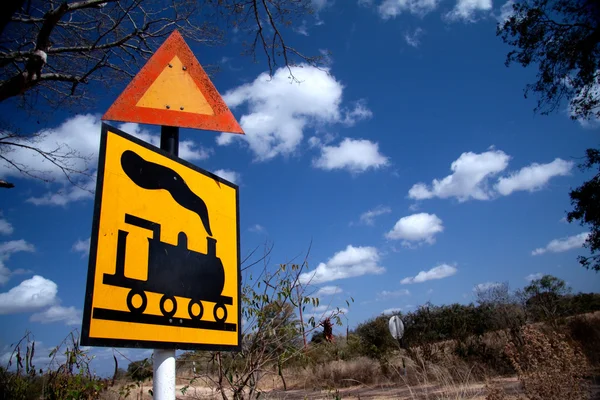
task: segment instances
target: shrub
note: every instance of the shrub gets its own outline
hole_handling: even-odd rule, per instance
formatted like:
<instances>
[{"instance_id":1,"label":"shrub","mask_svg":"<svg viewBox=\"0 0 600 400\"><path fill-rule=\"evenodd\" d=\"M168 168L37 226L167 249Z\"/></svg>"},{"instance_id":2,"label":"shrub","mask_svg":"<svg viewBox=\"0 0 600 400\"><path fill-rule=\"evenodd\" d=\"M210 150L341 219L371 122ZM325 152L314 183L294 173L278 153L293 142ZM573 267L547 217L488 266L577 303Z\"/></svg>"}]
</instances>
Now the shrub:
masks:
<instances>
[{"instance_id":1,"label":"shrub","mask_svg":"<svg viewBox=\"0 0 600 400\"><path fill-rule=\"evenodd\" d=\"M600 293L579 293L574 295L567 298L569 304L564 307L569 309L571 315L583 314L598 311L600 311Z\"/></svg>"},{"instance_id":2,"label":"shrub","mask_svg":"<svg viewBox=\"0 0 600 400\"><path fill-rule=\"evenodd\" d=\"M153 366L151 360L144 358L146 359L131 362L128 366L127 371L127 376L134 381L138 382L142 382L147 379L152 378L153 374Z\"/></svg>"},{"instance_id":3,"label":"shrub","mask_svg":"<svg viewBox=\"0 0 600 400\"><path fill-rule=\"evenodd\" d=\"M398 349L398 342L390 335L388 322L389 318L386 316L382 315L367 321L358 325L355 332L360 340L361 353L366 356L375 359L379 359L383 358L393 350Z\"/></svg>"},{"instance_id":4,"label":"shrub","mask_svg":"<svg viewBox=\"0 0 600 400\"><path fill-rule=\"evenodd\" d=\"M91 359L80 347L73 331L60 344L49 353L50 362L46 370L36 368L33 364L35 349L35 342L32 335L28 333L16 344L9 358L7 368L0 368L0 398L13 400L38 399L43 395L46 400L79 399L97 399L111 384L110 380L97 377L91 373L89 366ZM15 370L11 371L12 366Z\"/></svg>"},{"instance_id":5,"label":"shrub","mask_svg":"<svg viewBox=\"0 0 600 400\"><path fill-rule=\"evenodd\" d=\"M550 335L545 334L529 325L523 329L523 344L519 346L513 342L507 346L506 353L513 365L526 395L532 400L571 400L586 399L590 396L584 379L587 369L585 359L579 349L569 344L564 335L557 333Z\"/></svg>"},{"instance_id":6,"label":"shrub","mask_svg":"<svg viewBox=\"0 0 600 400\"><path fill-rule=\"evenodd\" d=\"M580 346L588 361L592 365L597 367L600 366L600 314L596 315L584 315L575 317L568 320L566 325L569 336Z\"/></svg>"}]
</instances>

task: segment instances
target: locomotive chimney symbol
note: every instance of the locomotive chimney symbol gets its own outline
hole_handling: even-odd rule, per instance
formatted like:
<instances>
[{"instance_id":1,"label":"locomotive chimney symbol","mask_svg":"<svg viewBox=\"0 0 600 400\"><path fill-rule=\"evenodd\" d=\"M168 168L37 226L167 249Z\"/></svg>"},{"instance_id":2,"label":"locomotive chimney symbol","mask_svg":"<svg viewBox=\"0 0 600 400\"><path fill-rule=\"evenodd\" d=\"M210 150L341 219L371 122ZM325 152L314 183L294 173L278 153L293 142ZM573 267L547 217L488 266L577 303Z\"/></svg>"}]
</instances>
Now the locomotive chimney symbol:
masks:
<instances>
[{"instance_id":1,"label":"locomotive chimney symbol","mask_svg":"<svg viewBox=\"0 0 600 400\"><path fill-rule=\"evenodd\" d=\"M121 165L124 171L131 180L138 186L145 189L154 190L164 189L169 192L175 201L183 207L198 214L207 233L212 236L210 226L207 206L203 200L192 191L178 173L167 167L154 163L145 160L133 151L127 150L121 155Z\"/></svg>"},{"instance_id":2,"label":"locomotive chimney symbol","mask_svg":"<svg viewBox=\"0 0 600 400\"><path fill-rule=\"evenodd\" d=\"M161 241L161 224L129 214L125 214L125 223L151 231L153 236L148 239L148 268L147 281L125 277L125 264L128 232L119 228L115 274L104 273L103 284L116 286L130 289L127 296L127 306L129 312L98 308L94 309L94 318L134 322L230 331L236 331L236 324L226 323L227 315L226 305L233 305L233 298L222 295L225 279L225 273L222 262L216 255L217 240L212 236L207 205L200 197L193 192L182 177L175 171L165 166L148 161L133 151L127 149L121 156L121 168L136 186L148 190L166 190L177 204L197 214L207 234L207 253L205 254L188 249L188 238L185 232L179 232L176 246ZM159 305L162 315L143 314L148 304L147 291L162 294ZM188 299L188 319L174 318L178 307L175 296ZM214 321L203 320L204 303L208 301L214 303L213 312Z\"/></svg>"}]
</instances>

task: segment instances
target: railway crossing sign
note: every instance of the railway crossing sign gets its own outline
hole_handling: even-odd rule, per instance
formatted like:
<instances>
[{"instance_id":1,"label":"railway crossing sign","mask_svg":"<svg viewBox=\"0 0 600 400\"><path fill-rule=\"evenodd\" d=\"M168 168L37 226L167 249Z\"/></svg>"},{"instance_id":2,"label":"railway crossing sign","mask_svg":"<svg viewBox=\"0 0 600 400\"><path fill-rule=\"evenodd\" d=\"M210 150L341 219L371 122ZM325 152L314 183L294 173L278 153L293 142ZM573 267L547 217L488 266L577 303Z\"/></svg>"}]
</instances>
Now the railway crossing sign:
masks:
<instances>
[{"instance_id":1,"label":"railway crossing sign","mask_svg":"<svg viewBox=\"0 0 600 400\"><path fill-rule=\"evenodd\" d=\"M218 131L244 134L242 129L179 32L175 30L153 55L102 117L103 120L119 121Z\"/></svg>"},{"instance_id":2,"label":"railway crossing sign","mask_svg":"<svg viewBox=\"0 0 600 400\"><path fill-rule=\"evenodd\" d=\"M102 129L95 204L81 343L94 346L158 348L167 349L240 350L241 329L238 186L103 123Z\"/></svg>"}]
</instances>

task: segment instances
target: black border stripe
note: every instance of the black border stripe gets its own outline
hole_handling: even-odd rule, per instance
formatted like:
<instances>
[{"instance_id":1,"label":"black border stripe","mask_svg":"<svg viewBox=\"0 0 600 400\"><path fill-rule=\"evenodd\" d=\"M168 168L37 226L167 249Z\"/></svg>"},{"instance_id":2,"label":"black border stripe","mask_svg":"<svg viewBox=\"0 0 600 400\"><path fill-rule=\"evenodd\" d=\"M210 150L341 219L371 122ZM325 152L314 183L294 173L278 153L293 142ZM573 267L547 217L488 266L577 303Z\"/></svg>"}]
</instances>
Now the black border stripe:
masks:
<instances>
[{"instance_id":1,"label":"black border stripe","mask_svg":"<svg viewBox=\"0 0 600 400\"><path fill-rule=\"evenodd\" d=\"M99 156L98 162L96 189L93 218L87 280L81 334L81 345L89 346L168 349L191 350L224 351L240 351L242 334L241 293L240 238L239 186L214 174L151 145L105 123L102 124ZM94 293L94 279L96 271L96 262L98 250L98 240L105 169L106 155L109 132L153 152L157 153L173 161L230 187L235 190L236 202L237 247L238 307L238 345L221 345L197 343L182 343L167 341L153 341L111 338L102 338L90 337L90 330L92 306L92 301Z\"/></svg>"}]
</instances>

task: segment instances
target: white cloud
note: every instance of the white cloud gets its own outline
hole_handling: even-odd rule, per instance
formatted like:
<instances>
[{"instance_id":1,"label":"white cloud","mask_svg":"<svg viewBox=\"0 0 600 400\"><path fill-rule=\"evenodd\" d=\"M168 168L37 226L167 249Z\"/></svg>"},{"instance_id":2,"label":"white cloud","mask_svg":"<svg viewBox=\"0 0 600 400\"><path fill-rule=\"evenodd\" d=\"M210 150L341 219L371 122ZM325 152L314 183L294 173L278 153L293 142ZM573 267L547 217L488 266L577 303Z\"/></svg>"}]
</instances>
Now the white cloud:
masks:
<instances>
[{"instance_id":1,"label":"white cloud","mask_svg":"<svg viewBox=\"0 0 600 400\"><path fill-rule=\"evenodd\" d=\"M378 11L381 18L386 19L394 18L404 12L409 12L412 14L423 16L436 9L439 3L439 0L385 0L378 6Z\"/></svg>"},{"instance_id":2,"label":"white cloud","mask_svg":"<svg viewBox=\"0 0 600 400\"><path fill-rule=\"evenodd\" d=\"M333 307L329 305L320 305L315 307L308 312L303 314L304 320L307 321L311 318L314 318L317 323L322 320L333 315L333 314L338 313L344 315L348 313L348 309L340 307Z\"/></svg>"},{"instance_id":3,"label":"white cloud","mask_svg":"<svg viewBox=\"0 0 600 400\"><path fill-rule=\"evenodd\" d=\"M489 179L506 169L510 157L503 152L498 150L490 150L479 154L471 152L462 153L460 157L451 164L451 169L453 173L440 180L434 179L430 187L423 183L415 184L409 191L409 198L418 200L429 199L435 197L443 198L456 197L461 203L470 199L487 200L491 198L493 193L488 187L488 183Z\"/></svg>"},{"instance_id":4,"label":"white cloud","mask_svg":"<svg viewBox=\"0 0 600 400\"><path fill-rule=\"evenodd\" d=\"M330 4L330 0L311 0L312 6L316 11L320 11L321 10Z\"/></svg>"},{"instance_id":5,"label":"white cloud","mask_svg":"<svg viewBox=\"0 0 600 400\"><path fill-rule=\"evenodd\" d=\"M462 20L468 22L473 22L476 13L483 11L488 11L492 9L492 0L458 0L453 10L446 14L446 17L451 20Z\"/></svg>"},{"instance_id":6,"label":"white cloud","mask_svg":"<svg viewBox=\"0 0 600 400\"><path fill-rule=\"evenodd\" d=\"M431 199L435 197L442 198L456 197L460 203L470 199L481 200L489 200L502 195L507 196L518 190L531 192L542 189L553 177L568 175L573 167L574 163L557 158L552 162L545 164L533 163L507 176L499 177L495 185L490 184L491 179L507 168L510 156L499 150L491 149L482 153L465 152L451 164L452 174L440 179L434 179L430 185L421 182L412 186L408 194L409 198L417 200Z\"/></svg>"},{"instance_id":7,"label":"white cloud","mask_svg":"<svg viewBox=\"0 0 600 400\"><path fill-rule=\"evenodd\" d=\"M399 297L404 296L408 296L410 295L410 291L406 289L399 289L401 290L389 291L385 290L377 294L377 298L381 300L386 299Z\"/></svg>"},{"instance_id":8,"label":"white cloud","mask_svg":"<svg viewBox=\"0 0 600 400\"><path fill-rule=\"evenodd\" d=\"M66 183L61 190L60 188L57 192L50 192L38 197L29 197L26 201L35 205L65 206L70 203L82 200L92 199L93 198L96 185L96 174L84 181L80 180L79 182L79 186L74 186Z\"/></svg>"},{"instance_id":9,"label":"white cloud","mask_svg":"<svg viewBox=\"0 0 600 400\"><path fill-rule=\"evenodd\" d=\"M403 245L408 246L412 243L419 244L426 243L433 244L435 241L435 235L443 231L444 229L442 220L434 214L423 213L420 213L400 218L393 227L393 229L385 234L386 238L394 240L403 240Z\"/></svg>"},{"instance_id":10,"label":"white cloud","mask_svg":"<svg viewBox=\"0 0 600 400\"><path fill-rule=\"evenodd\" d=\"M421 283L426 281L446 278L455 275L458 271L456 267L446 264L441 264L427 271L420 271L416 276L412 277L407 277L401 280L401 284L408 284Z\"/></svg>"},{"instance_id":11,"label":"white cloud","mask_svg":"<svg viewBox=\"0 0 600 400\"><path fill-rule=\"evenodd\" d=\"M8 258L11 254L19 252L32 252L36 250L33 245L29 243L22 239L19 240L14 240L6 242L0 244L0 259L4 259Z\"/></svg>"},{"instance_id":12,"label":"white cloud","mask_svg":"<svg viewBox=\"0 0 600 400\"><path fill-rule=\"evenodd\" d=\"M255 224L248 229L250 232L257 233L264 233L266 232L266 228L263 226L259 224Z\"/></svg>"},{"instance_id":13,"label":"white cloud","mask_svg":"<svg viewBox=\"0 0 600 400\"><path fill-rule=\"evenodd\" d=\"M589 232L584 232L579 234L563 238L551 240L545 247L535 249L532 253L534 256L543 254L547 252L558 253L567 251L573 249L582 247L589 235Z\"/></svg>"},{"instance_id":14,"label":"white cloud","mask_svg":"<svg viewBox=\"0 0 600 400\"><path fill-rule=\"evenodd\" d=\"M213 172L213 173L218 176L234 184L238 184L240 178L240 174L237 172L230 170L223 169L219 169Z\"/></svg>"},{"instance_id":15,"label":"white cloud","mask_svg":"<svg viewBox=\"0 0 600 400\"><path fill-rule=\"evenodd\" d=\"M513 6L515 4L514 0L508 0L502 6L500 10L500 14L497 18L498 22L501 24L503 24L511 18L514 13Z\"/></svg>"},{"instance_id":16,"label":"white cloud","mask_svg":"<svg viewBox=\"0 0 600 400\"><path fill-rule=\"evenodd\" d=\"M81 311L72 306L70 307L63 307L59 305L54 305L41 312L33 314L30 318L30 321L35 322L40 322L44 324L58 322L63 322L69 326L73 326L80 325L82 321L82 316Z\"/></svg>"},{"instance_id":17,"label":"white cloud","mask_svg":"<svg viewBox=\"0 0 600 400\"><path fill-rule=\"evenodd\" d=\"M0 218L0 234L5 235L11 235L14 231L13 225L9 223L6 219L2 218Z\"/></svg>"},{"instance_id":18,"label":"white cloud","mask_svg":"<svg viewBox=\"0 0 600 400\"><path fill-rule=\"evenodd\" d=\"M313 161L313 165L318 168L326 170L341 169L346 169L354 173L359 173L364 172L370 168L377 169L385 166L389 163L388 158L379 153L379 143L374 143L368 140L360 139L357 140L346 138L337 146L323 146L321 149L321 156Z\"/></svg>"},{"instance_id":19,"label":"white cloud","mask_svg":"<svg viewBox=\"0 0 600 400\"><path fill-rule=\"evenodd\" d=\"M294 28L293 28L295 32L301 35L305 36L309 36L308 29L307 25L306 20L303 20L301 24L298 26Z\"/></svg>"},{"instance_id":20,"label":"white cloud","mask_svg":"<svg viewBox=\"0 0 600 400\"><path fill-rule=\"evenodd\" d=\"M22 270L18 270L12 271L4 265L6 261L8 261L12 254L20 252L35 252L35 247L31 244L22 239L5 242L0 244L0 285L6 284L13 275L27 273L30 271Z\"/></svg>"},{"instance_id":21,"label":"white cloud","mask_svg":"<svg viewBox=\"0 0 600 400\"><path fill-rule=\"evenodd\" d=\"M397 314L401 311L402 311L402 308L398 307L399 308L389 308L382 311L382 314L386 315L390 315Z\"/></svg>"},{"instance_id":22,"label":"white cloud","mask_svg":"<svg viewBox=\"0 0 600 400\"><path fill-rule=\"evenodd\" d=\"M39 205L65 205L71 202L92 198L95 187L95 175L92 169L97 165L99 150L101 127L101 121L98 115L86 114L81 114L68 119L55 128L45 129L35 133L35 147L47 152L55 151L57 156L62 156L76 154L82 157L68 158L66 163L69 169L87 173L70 176L79 187L73 186L66 178L62 170L51 163L35 152L17 147L10 149L10 160L21 166L25 166L39 177L47 181L61 185L62 189L55 193L48 193L40 197L32 197L26 201ZM179 156L187 160L201 160L207 158L210 154L210 149L204 149L191 140L180 141ZM158 134L151 134L148 130L141 128L139 124L127 123L120 125L121 129L130 134L156 146L160 146L160 138ZM7 177L26 177L5 161L0 161L0 178ZM18 138L12 140L18 144L31 144L31 142Z\"/></svg>"},{"instance_id":23,"label":"white cloud","mask_svg":"<svg viewBox=\"0 0 600 400\"><path fill-rule=\"evenodd\" d=\"M407 32L405 33L404 38L407 44L415 48L418 48L420 44L420 39L424 32L425 31L421 28L416 28L413 33Z\"/></svg>"},{"instance_id":24,"label":"white cloud","mask_svg":"<svg viewBox=\"0 0 600 400\"><path fill-rule=\"evenodd\" d=\"M379 216L391 213L391 209L389 207L385 207L380 205L371 210L366 211L365 213L361 214L360 218L360 222L366 225L370 226L374 225L374 219Z\"/></svg>"},{"instance_id":25,"label":"white cloud","mask_svg":"<svg viewBox=\"0 0 600 400\"><path fill-rule=\"evenodd\" d=\"M89 254L90 244L90 238L89 238L85 240L78 240L74 243L72 247L72 251L82 253L82 256Z\"/></svg>"},{"instance_id":26,"label":"white cloud","mask_svg":"<svg viewBox=\"0 0 600 400\"><path fill-rule=\"evenodd\" d=\"M481 283L476 285L473 289L474 292L484 292L488 290L493 288L502 286L502 284L497 282L484 282L486 283Z\"/></svg>"},{"instance_id":27,"label":"white cloud","mask_svg":"<svg viewBox=\"0 0 600 400\"><path fill-rule=\"evenodd\" d=\"M507 177L500 177L495 187L499 193L506 196L518 190L526 190L532 192L541 189L552 177L559 176L564 176L568 175L573 167L574 163L557 158L553 161L546 164L542 164L534 163L514 173Z\"/></svg>"},{"instance_id":28,"label":"white cloud","mask_svg":"<svg viewBox=\"0 0 600 400\"><path fill-rule=\"evenodd\" d=\"M52 281L44 278L38 275L34 275L33 277L22 282L18 286L14 287L7 292L0 293L0 315L11 314L24 312L35 311L57 303L57 285Z\"/></svg>"},{"instance_id":29,"label":"white cloud","mask_svg":"<svg viewBox=\"0 0 600 400\"><path fill-rule=\"evenodd\" d=\"M363 100L355 102L354 108L350 110L345 112L345 117L344 115L343 123L349 126L353 126L358 122L362 120L370 119L373 115L372 111L366 106L366 102Z\"/></svg>"},{"instance_id":30,"label":"white cloud","mask_svg":"<svg viewBox=\"0 0 600 400\"><path fill-rule=\"evenodd\" d=\"M342 293L343 290L338 286L323 286L315 293L314 297L330 296L333 295L337 294Z\"/></svg>"},{"instance_id":31,"label":"white cloud","mask_svg":"<svg viewBox=\"0 0 600 400\"><path fill-rule=\"evenodd\" d=\"M542 273L532 273L534 274L530 274L525 277L525 280L530 282L534 280L538 280L540 279L545 275Z\"/></svg>"},{"instance_id":32,"label":"white cloud","mask_svg":"<svg viewBox=\"0 0 600 400\"><path fill-rule=\"evenodd\" d=\"M95 165L99 148L99 142L101 122L98 116L86 114L70 118L55 128L41 130L35 134L36 138L35 147L47 152L52 152L63 146L57 155L65 155L73 151L86 158L71 158L69 164L72 169L82 171L87 171L90 165ZM65 182L65 176L59 168L50 163L37 153L17 146L11 150L10 159L16 163L34 171L45 180L50 181ZM0 177L26 177L4 161L0 161ZM31 144L30 142L16 137L13 141L19 144Z\"/></svg>"},{"instance_id":33,"label":"white cloud","mask_svg":"<svg viewBox=\"0 0 600 400\"><path fill-rule=\"evenodd\" d=\"M219 145L228 145L237 140L245 141L254 154L257 161L265 161L280 155L288 155L293 154L303 140L304 131L307 127L338 123L353 123L367 114L364 104L359 102L353 110L344 110L341 105L342 101L343 86L329 73L329 69L320 69L305 65L290 68L296 82L290 76L290 71L286 68L279 68L271 78L268 73L262 73L252 82L238 87L225 93L223 97L230 108L235 108L247 103L248 110L240 119L240 123L246 135L230 135L223 133L216 138Z\"/></svg>"},{"instance_id":34,"label":"white cloud","mask_svg":"<svg viewBox=\"0 0 600 400\"><path fill-rule=\"evenodd\" d=\"M382 274L386 269L378 265L380 257L377 249L373 247L355 247L349 244L346 249L338 252L325 263L320 263L314 271L301 274L299 279L303 283L311 283L316 284L370 274Z\"/></svg>"}]
</instances>

